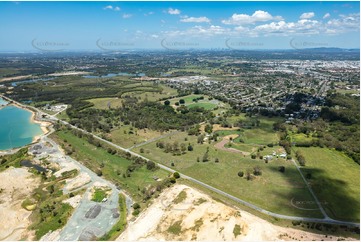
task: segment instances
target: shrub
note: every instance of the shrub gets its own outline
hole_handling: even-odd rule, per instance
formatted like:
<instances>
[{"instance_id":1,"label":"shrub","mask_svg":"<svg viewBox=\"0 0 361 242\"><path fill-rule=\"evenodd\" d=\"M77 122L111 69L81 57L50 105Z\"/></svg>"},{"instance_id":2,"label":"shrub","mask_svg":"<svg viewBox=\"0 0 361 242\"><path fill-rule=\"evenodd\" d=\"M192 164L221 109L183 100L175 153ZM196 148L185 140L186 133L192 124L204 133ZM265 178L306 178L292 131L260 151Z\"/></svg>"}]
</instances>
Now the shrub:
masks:
<instances>
[{"instance_id":1,"label":"shrub","mask_svg":"<svg viewBox=\"0 0 361 242\"><path fill-rule=\"evenodd\" d=\"M136 209L134 210L139 209L140 209L140 205L138 203L134 203L132 207L134 208L132 209Z\"/></svg>"},{"instance_id":2,"label":"shrub","mask_svg":"<svg viewBox=\"0 0 361 242\"><path fill-rule=\"evenodd\" d=\"M244 176L244 172L243 171L239 171L238 174L239 177L243 177Z\"/></svg>"},{"instance_id":3,"label":"shrub","mask_svg":"<svg viewBox=\"0 0 361 242\"><path fill-rule=\"evenodd\" d=\"M258 166L257 166L253 168L253 174L256 176L262 175L262 171L260 167Z\"/></svg>"},{"instance_id":4,"label":"shrub","mask_svg":"<svg viewBox=\"0 0 361 242\"><path fill-rule=\"evenodd\" d=\"M176 171L173 175L174 178L176 179L180 178L180 174L177 172Z\"/></svg>"},{"instance_id":5,"label":"shrub","mask_svg":"<svg viewBox=\"0 0 361 242\"><path fill-rule=\"evenodd\" d=\"M285 171L285 167L283 166L281 166L277 169L281 172L284 173Z\"/></svg>"}]
</instances>

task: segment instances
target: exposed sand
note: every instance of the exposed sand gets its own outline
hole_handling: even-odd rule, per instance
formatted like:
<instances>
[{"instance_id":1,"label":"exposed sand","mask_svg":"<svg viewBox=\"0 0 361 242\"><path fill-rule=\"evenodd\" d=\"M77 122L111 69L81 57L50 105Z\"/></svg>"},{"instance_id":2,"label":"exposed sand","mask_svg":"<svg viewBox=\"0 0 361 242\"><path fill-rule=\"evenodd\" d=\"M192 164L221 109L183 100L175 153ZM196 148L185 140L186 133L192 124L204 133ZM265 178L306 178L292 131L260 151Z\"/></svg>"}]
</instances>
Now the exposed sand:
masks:
<instances>
[{"instance_id":1,"label":"exposed sand","mask_svg":"<svg viewBox=\"0 0 361 242\"><path fill-rule=\"evenodd\" d=\"M68 191L72 191L85 185L91 182L91 177L86 173L82 173L80 174L74 178L68 179L66 184L64 188L68 190Z\"/></svg>"},{"instance_id":2,"label":"exposed sand","mask_svg":"<svg viewBox=\"0 0 361 242\"><path fill-rule=\"evenodd\" d=\"M21 205L22 203L40 183L40 179L34 178L30 172L28 172L26 168L15 168L11 167L0 173L0 240L19 240L29 235L27 228L30 224L29 217L31 212L24 209Z\"/></svg>"},{"instance_id":3,"label":"exposed sand","mask_svg":"<svg viewBox=\"0 0 361 242\"><path fill-rule=\"evenodd\" d=\"M62 76L77 75L83 75L90 74L90 72L80 71L70 71L68 72L54 73L47 75L50 76Z\"/></svg>"},{"instance_id":4,"label":"exposed sand","mask_svg":"<svg viewBox=\"0 0 361 242\"><path fill-rule=\"evenodd\" d=\"M232 240L254 241L275 240L337 240L337 237L327 238L323 235L315 234L301 231L294 229L276 226L247 212L241 211L217 202L210 197L194 189L184 185L175 185L162 193L147 210L144 211L134 222L130 223L128 227L117 239L130 241L139 240L204 240L209 241ZM182 191L187 193L185 200L175 204L175 199L178 195ZM239 226L241 234L235 236L234 229ZM178 224L178 229L170 229L170 226Z\"/></svg>"},{"instance_id":5,"label":"exposed sand","mask_svg":"<svg viewBox=\"0 0 361 242\"><path fill-rule=\"evenodd\" d=\"M238 127L223 127L219 124L213 124L213 132L221 130L237 130L241 128ZM205 132L204 129L206 125L207 124L202 124L200 128L201 133L202 132Z\"/></svg>"},{"instance_id":6,"label":"exposed sand","mask_svg":"<svg viewBox=\"0 0 361 242\"><path fill-rule=\"evenodd\" d=\"M0 82L2 82L14 80L18 80L32 77L32 75L22 75L24 76L9 77L0 79Z\"/></svg>"},{"instance_id":7,"label":"exposed sand","mask_svg":"<svg viewBox=\"0 0 361 242\"><path fill-rule=\"evenodd\" d=\"M63 201L63 203L67 203L73 207L74 208L76 208L79 204L82 198L82 196L80 195L76 195L76 196L69 198Z\"/></svg>"}]
</instances>

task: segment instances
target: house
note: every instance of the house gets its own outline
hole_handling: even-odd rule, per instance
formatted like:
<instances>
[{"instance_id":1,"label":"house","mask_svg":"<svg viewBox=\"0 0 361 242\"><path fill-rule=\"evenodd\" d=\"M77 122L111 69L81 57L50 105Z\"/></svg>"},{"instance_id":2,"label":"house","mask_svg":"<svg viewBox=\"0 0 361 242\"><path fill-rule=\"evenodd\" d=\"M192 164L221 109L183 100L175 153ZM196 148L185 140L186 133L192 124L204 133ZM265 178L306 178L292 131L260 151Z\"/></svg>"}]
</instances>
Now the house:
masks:
<instances>
[{"instance_id":1,"label":"house","mask_svg":"<svg viewBox=\"0 0 361 242\"><path fill-rule=\"evenodd\" d=\"M271 155L267 155L262 158L266 161L268 161L273 159L273 156Z\"/></svg>"},{"instance_id":2,"label":"house","mask_svg":"<svg viewBox=\"0 0 361 242\"><path fill-rule=\"evenodd\" d=\"M283 153L278 156L281 158L286 158L287 156L287 154L285 153Z\"/></svg>"}]
</instances>

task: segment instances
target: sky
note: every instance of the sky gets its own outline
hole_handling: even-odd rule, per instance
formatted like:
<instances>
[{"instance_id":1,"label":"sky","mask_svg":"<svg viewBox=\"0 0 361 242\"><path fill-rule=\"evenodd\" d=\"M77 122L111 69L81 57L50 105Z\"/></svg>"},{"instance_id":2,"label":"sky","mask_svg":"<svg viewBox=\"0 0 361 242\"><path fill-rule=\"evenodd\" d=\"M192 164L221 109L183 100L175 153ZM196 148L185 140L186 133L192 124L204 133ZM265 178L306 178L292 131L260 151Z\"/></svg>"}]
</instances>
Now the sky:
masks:
<instances>
[{"instance_id":1,"label":"sky","mask_svg":"<svg viewBox=\"0 0 361 242\"><path fill-rule=\"evenodd\" d=\"M124 49L167 49L171 50L188 49L293 49L328 47L353 48L360 48L360 2L308 2L192 2L113 2L0 2L0 51L45 51L80 50L113 51Z\"/></svg>"}]
</instances>

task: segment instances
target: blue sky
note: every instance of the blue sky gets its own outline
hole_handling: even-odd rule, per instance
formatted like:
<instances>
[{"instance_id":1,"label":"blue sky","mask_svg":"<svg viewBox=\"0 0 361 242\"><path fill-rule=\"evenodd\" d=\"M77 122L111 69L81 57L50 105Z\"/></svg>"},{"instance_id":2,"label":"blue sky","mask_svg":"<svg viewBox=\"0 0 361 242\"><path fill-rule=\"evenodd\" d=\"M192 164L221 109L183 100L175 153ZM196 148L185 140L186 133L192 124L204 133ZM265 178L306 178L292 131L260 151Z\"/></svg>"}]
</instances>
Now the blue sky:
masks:
<instances>
[{"instance_id":1,"label":"blue sky","mask_svg":"<svg viewBox=\"0 0 361 242\"><path fill-rule=\"evenodd\" d=\"M146 48L153 49L212 48L252 49L280 49L326 47L359 48L360 44L360 11L359 2L0 2L0 51L72 50L97 50L140 49Z\"/></svg>"}]
</instances>

